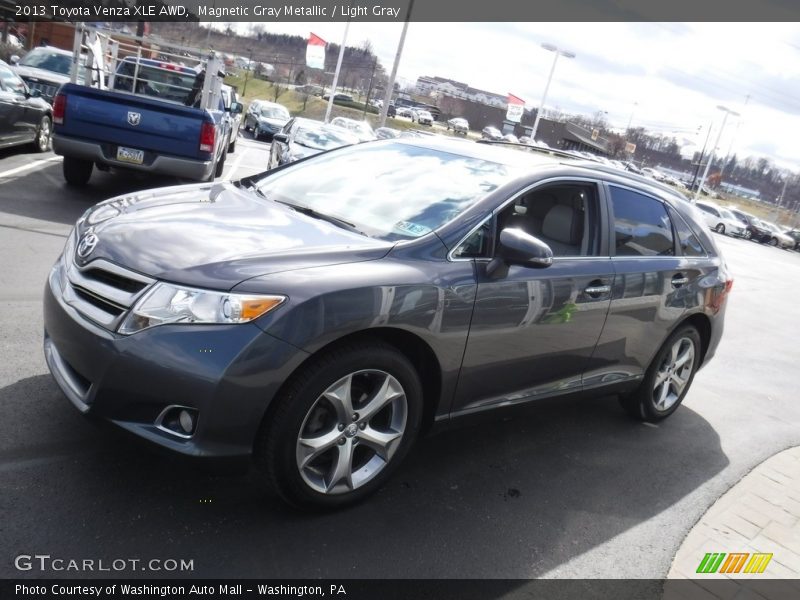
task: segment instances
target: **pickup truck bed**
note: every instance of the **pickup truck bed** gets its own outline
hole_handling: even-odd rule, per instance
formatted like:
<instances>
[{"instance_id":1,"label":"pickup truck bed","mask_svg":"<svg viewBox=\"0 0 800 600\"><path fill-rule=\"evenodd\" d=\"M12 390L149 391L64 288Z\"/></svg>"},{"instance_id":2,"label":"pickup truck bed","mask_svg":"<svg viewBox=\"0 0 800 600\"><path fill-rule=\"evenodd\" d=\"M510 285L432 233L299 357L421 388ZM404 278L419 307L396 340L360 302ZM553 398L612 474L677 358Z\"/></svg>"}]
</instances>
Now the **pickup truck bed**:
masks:
<instances>
[{"instance_id":1,"label":"pickup truck bed","mask_svg":"<svg viewBox=\"0 0 800 600\"><path fill-rule=\"evenodd\" d=\"M209 111L155 98L118 91L102 90L74 84L65 84L60 90L54 104L54 125L53 146L55 153L65 156L64 173L68 183L83 184L90 177L92 165L120 167L202 181L209 180L221 171L228 145L229 126L224 111ZM208 137L213 132L213 141Z\"/></svg>"}]
</instances>

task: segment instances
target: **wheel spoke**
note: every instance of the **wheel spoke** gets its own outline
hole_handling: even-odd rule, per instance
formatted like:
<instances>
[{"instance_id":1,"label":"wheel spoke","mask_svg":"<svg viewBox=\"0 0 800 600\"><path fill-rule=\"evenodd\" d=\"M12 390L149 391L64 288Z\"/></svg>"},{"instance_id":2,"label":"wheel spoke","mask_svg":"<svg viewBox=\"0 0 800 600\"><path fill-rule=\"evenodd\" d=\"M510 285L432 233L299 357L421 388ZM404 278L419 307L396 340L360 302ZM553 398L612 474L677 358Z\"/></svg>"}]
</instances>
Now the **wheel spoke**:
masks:
<instances>
[{"instance_id":1,"label":"wheel spoke","mask_svg":"<svg viewBox=\"0 0 800 600\"><path fill-rule=\"evenodd\" d=\"M349 490L353 490L352 470L353 446L352 442L349 438L343 445L337 446L338 450L338 455L329 478L326 484L326 491L330 492L338 485L343 482Z\"/></svg>"},{"instance_id":2,"label":"wheel spoke","mask_svg":"<svg viewBox=\"0 0 800 600\"><path fill-rule=\"evenodd\" d=\"M659 371L656 376L654 385L654 389L657 389L669 376L668 371Z\"/></svg>"},{"instance_id":3,"label":"wheel spoke","mask_svg":"<svg viewBox=\"0 0 800 600\"><path fill-rule=\"evenodd\" d=\"M350 422L353 412L352 400L351 396L352 390L352 373L326 390L323 394L325 398L329 400L334 407L340 422Z\"/></svg>"},{"instance_id":4,"label":"wheel spoke","mask_svg":"<svg viewBox=\"0 0 800 600\"><path fill-rule=\"evenodd\" d=\"M675 368L677 369L683 367L687 362L692 360L694 356L694 352L691 343L675 362Z\"/></svg>"},{"instance_id":5,"label":"wheel spoke","mask_svg":"<svg viewBox=\"0 0 800 600\"><path fill-rule=\"evenodd\" d=\"M666 403L668 396L670 385L670 381L666 380L657 390L656 408L663 411L666 407Z\"/></svg>"},{"instance_id":6,"label":"wheel spoke","mask_svg":"<svg viewBox=\"0 0 800 600\"><path fill-rule=\"evenodd\" d=\"M675 383L676 393L679 396L688 381L689 373L682 377L678 372L672 374L672 381Z\"/></svg>"},{"instance_id":7,"label":"wheel spoke","mask_svg":"<svg viewBox=\"0 0 800 600\"><path fill-rule=\"evenodd\" d=\"M671 357L670 364L673 365L676 363L679 353L681 342L679 341L674 344L673 345L671 349Z\"/></svg>"},{"instance_id":8,"label":"wheel spoke","mask_svg":"<svg viewBox=\"0 0 800 600\"><path fill-rule=\"evenodd\" d=\"M386 374L382 383L365 405L359 410L360 420L367 422L377 413L393 400L404 395L403 389L399 385L395 379Z\"/></svg>"},{"instance_id":9,"label":"wheel spoke","mask_svg":"<svg viewBox=\"0 0 800 600\"><path fill-rule=\"evenodd\" d=\"M360 442L375 451L376 454L386 461L390 459L401 439L403 434L396 432L384 432L380 431L368 426L357 435Z\"/></svg>"},{"instance_id":10,"label":"wheel spoke","mask_svg":"<svg viewBox=\"0 0 800 600\"><path fill-rule=\"evenodd\" d=\"M330 431L322 435L313 437L300 437L298 440L298 451L300 455L298 458L299 465L301 469L306 467L312 461L335 446L342 434L335 428Z\"/></svg>"}]
</instances>

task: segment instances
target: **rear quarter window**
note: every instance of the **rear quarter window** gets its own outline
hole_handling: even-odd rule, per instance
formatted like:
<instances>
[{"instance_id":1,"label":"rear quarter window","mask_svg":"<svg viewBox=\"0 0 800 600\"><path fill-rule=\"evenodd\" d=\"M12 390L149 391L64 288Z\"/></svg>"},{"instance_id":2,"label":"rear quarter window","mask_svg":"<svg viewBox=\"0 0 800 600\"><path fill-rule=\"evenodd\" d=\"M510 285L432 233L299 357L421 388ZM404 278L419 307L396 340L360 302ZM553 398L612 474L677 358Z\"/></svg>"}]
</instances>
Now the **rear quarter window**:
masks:
<instances>
[{"instance_id":1,"label":"rear quarter window","mask_svg":"<svg viewBox=\"0 0 800 600\"><path fill-rule=\"evenodd\" d=\"M696 257L707 256L708 253L698 238L687 223L680 214L672 208L669 208L669 214L675 227L678 237L680 252L683 256Z\"/></svg>"}]
</instances>

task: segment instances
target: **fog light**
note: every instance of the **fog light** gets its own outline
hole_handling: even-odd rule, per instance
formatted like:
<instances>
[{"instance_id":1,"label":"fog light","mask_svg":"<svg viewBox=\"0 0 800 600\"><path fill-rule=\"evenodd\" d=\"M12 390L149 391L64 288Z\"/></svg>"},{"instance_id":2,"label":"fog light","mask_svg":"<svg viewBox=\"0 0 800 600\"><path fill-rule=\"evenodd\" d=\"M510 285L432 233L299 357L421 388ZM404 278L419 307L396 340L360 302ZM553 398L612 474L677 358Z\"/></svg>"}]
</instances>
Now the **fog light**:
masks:
<instances>
[{"instance_id":1,"label":"fog light","mask_svg":"<svg viewBox=\"0 0 800 600\"><path fill-rule=\"evenodd\" d=\"M192 415L186 410L181 410L179 416L179 421L180 425L184 432L188 434L192 432L194 428L194 421Z\"/></svg>"}]
</instances>

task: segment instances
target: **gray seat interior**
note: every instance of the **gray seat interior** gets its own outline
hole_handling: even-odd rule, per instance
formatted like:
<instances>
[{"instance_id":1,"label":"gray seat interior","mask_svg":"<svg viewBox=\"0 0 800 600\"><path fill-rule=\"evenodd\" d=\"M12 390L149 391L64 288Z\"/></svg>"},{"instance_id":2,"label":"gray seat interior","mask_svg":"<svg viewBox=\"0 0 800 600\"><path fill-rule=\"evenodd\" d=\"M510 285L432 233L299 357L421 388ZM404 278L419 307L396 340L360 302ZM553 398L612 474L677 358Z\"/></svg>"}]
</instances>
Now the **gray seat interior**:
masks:
<instances>
[{"instance_id":1,"label":"gray seat interior","mask_svg":"<svg viewBox=\"0 0 800 600\"><path fill-rule=\"evenodd\" d=\"M584 234L588 229L587 194L584 188L576 186L565 186L539 190L521 198L515 203L513 211L507 218L505 226L518 228L542 240L550 246L555 256L577 256L589 254L589 236Z\"/></svg>"}]
</instances>

